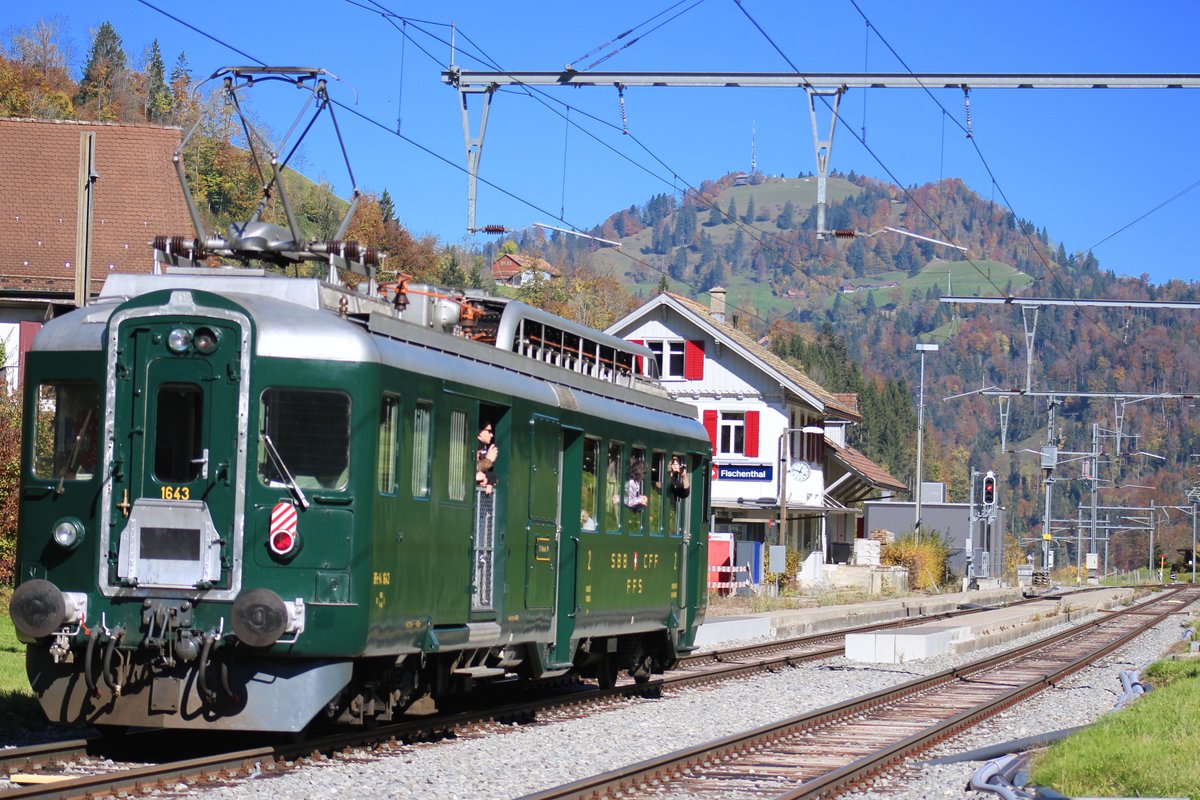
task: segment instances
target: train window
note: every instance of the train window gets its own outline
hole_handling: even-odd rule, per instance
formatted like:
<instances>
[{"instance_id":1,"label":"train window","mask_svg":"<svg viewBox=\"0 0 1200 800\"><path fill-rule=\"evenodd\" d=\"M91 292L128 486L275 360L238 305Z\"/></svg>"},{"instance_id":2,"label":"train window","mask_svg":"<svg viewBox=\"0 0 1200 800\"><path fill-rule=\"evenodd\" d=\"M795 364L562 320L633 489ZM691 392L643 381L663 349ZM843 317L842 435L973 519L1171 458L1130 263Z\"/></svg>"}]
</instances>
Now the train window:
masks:
<instances>
[{"instance_id":1,"label":"train window","mask_svg":"<svg viewBox=\"0 0 1200 800\"><path fill-rule=\"evenodd\" d=\"M597 519L599 511L598 506L599 495L598 486L598 464L600 456L600 440L588 437L584 441L582 482L581 487L581 530L588 532L594 532L598 529Z\"/></svg>"},{"instance_id":2,"label":"train window","mask_svg":"<svg viewBox=\"0 0 1200 800\"><path fill-rule=\"evenodd\" d=\"M668 481L670 476L666 474L666 458L664 452L655 450L652 455L650 462L650 480L645 492L648 497L648 505L646 513L646 529L653 535L662 535L664 483Z\"/></svg>"},{"instance_id":3,"label":"train window","mask_svg":"<svg viewBox=\"0 0 1200 800\"><path fill-rule=\"evenodd\" d=\"M386 394L382 398L380 408L378 457L378 490L380 494L395 495L398 491L397 456L399 433L400 398L394 395Z\"/></svg>"},{"instance_id":4,"label":"train window","mask_svg":"<svg viewBox=\"0 0 1200 800\"><path fill-rule=\"evenodd\" d=\"M624 487L621 482L623 456L624 448L622 443L613 442L609 444L605 486L604 488L606 495L604 526L607 532L616 533L620 531L620 510L623 504Z\"/></svg>"},{"instance_id":5,"label":"train window","mask_svg":"<svg viewBox=\"0 0 1200 800\"><path fill-rule=\"evenodd\" d=\"M450 423L450 438L449 469L447 486L449 499L459 501L464 500L467 494L468 478L467 468L469 463L468 454L475 455L467 438L467 414L462 411L452 411Z\"/></svg>"},{"instance_id":6,"label":"train window","mask_svg":"<svg viewBox=\"0 0 1200 800\"><path fill-rule=\"evenodd\" d=\"M272 388L262 392L260 413L263 434L269 437L279 457L279 465L269 454L266 447L261 447L258 456L258 470L261 480L269 486L287 485L287 478L280 471L281 466L289 473L299 488L343 489L348 485L351 406L349 395L339 391L286 388Z\"/></svg>"},{"instance_id":7,"label":"train window","mask_svg":"<svg viewBox=\"0 0 1200 800\"><path fill-rule=\"evenodd\" d=\"M675 475L670 466L665 480L666 488L666 530L669 535L680 535L686 527L692 481L692 470L687 466L688 462L687 457L678 453L674 453L671 460L678 463L682 472L676 488L672 489L675 479Z\"/></svg>"},{"instance_id":8,"label":"train window","mask_svg":"<svg viewBox=\"0 0 1200 800\"><path fill-rule=\"evenodd\" d=\"M419 498L427 498L430 494L430 475L432 452L432 404L427 401L418 401L414 414L413 445L412 496Z\"/></svg>"},{"instance_id":9,"label":"train window","mask_svg":"<svg viewBox=\"0 0 1200 800\"><path fill-rule=\"evenodd\" d=\"M67 480L86 480L93 477L96 468L98 416L100 404L97 386L91 382L61 382L41 384L38 390L37 423L33 457L32 471L39 478Z\"/></svg>"},{"instance_id":10,"label":"train window","mask_svg":"<svg viewBox=\"0 0 1200 800\"><path fill-rule=\"evenodd\" d=\"M154 436L154 476L163 483L189 483L199 478L207 460L203 444L203 394L199 385L187 383L164 383L159 388L156 400L156 418Z\"/></svg>"},{"instance_id":11,"label":"train window","mask_svg":"<svg viewBox=\"0 0 1200 800\"><path fill-rule=\"evenodd\" d=\"M651 491L649 468L643 448L636 447L631 450L629 466L626 478L623 508L625 515L623 529L626 533L638 534L642 533L646 524Z\"/></svg>"}]
</instances>

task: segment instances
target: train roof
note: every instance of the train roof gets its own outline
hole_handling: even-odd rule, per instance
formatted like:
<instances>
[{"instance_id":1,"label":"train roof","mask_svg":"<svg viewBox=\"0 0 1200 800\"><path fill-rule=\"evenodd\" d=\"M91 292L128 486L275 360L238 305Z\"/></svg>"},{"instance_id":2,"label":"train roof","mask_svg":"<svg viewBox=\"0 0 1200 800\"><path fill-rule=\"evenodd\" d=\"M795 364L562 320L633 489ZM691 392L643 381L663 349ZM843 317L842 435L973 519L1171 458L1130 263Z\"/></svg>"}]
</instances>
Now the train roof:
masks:
<instances>
[{"instance_id":1,"label":"train roof","mask_svg":"<svg viewBox=\"0 0 1200 800\"><path fill-rule=\"evenodd\" d=\"M541 400L590 413L604 413L594 405L605 398L694 420L694 408L670 399L655 379L642 373L645 365L653 363L652 353L646 348L527 305L477 291L456 291L421 285L403 287L403 295L393 290L391 300L310 278L291 278L249 268L188 268L157 275L110 275L95 303L46 324L34 343L34 350L103 350L103 334L112 313L125 300L155 291L203 291L224 296L248 309L260 330L256 348L259 356L358 361L382 361L469 383L473 379L497 391L523 395L548 393ZM541 390L531 389L520 376L545 383ZM298 307L313 312L300 321ZM510 375L506 380L497 376L496 367ZM411 346L397 348L388 341Z\"/></svg>"}]
</instances>

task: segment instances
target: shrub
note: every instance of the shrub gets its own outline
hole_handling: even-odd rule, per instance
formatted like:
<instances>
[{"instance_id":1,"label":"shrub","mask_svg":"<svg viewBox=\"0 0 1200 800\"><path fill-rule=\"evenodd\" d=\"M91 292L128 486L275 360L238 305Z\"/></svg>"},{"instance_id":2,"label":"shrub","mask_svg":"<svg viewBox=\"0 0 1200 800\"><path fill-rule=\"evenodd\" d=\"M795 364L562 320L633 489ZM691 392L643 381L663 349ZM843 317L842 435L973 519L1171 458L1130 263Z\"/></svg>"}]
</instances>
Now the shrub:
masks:
<instances>
[{"instance_id":1,"label":"shrub","mask_svg":"<svg viewBox=\"0 0 1200 800\"><path fill-rule=\"evenodd\" d=\"M932 532L921 537L919 541L912 533L882 547L881 560L882 565L897 565L905 567L909 575L909 586L916 590L925 591L936 589L947 581L947 569L949 558L949 547L939 532Z\"/></svg>"}]
</instances>

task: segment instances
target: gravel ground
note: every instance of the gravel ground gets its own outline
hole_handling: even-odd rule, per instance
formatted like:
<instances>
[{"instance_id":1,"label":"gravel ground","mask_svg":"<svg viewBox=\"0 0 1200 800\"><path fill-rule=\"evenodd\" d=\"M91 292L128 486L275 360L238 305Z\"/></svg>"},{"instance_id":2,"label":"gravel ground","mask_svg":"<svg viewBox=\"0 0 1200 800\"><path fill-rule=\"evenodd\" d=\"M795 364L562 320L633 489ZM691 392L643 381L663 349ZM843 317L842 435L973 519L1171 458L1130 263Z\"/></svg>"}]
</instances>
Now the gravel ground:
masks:
<instances>
[{"instance_id":1,"label":"gravel ground","mask_svg":"<svg viewBox=\"0 0 1200 800\"><path fill-rule=\"evenodd\" d=\"M365 754L224 786L178 787L162 794L172 797L203 797L215 800L302 800L340 796L348 798L502 798L517 797L814 709L967 662L1015 645L1011 643L959 656L943 656L900 665L865 664L838 658L708 688L674 691L657 700L633 700L579 719L542 717L539 723L512 727L503 732L434 743L405 746L390 755L378 757ZM1119 671L1144 668L1181 637L1178 619L1167 621L1105 659L1101 665L1076 673L1058 686L929 752L929 757L956 753L1089 722L1112 709L1121 692ZM927 800L960 797L995 797L964 789L978 762L909 768L899 783L878 783L869 792L853 795L854 800L885 797L901 800ZM1033 640L1061 631L1061 626L1027 638Z\"/></svg>"}]
</instances>

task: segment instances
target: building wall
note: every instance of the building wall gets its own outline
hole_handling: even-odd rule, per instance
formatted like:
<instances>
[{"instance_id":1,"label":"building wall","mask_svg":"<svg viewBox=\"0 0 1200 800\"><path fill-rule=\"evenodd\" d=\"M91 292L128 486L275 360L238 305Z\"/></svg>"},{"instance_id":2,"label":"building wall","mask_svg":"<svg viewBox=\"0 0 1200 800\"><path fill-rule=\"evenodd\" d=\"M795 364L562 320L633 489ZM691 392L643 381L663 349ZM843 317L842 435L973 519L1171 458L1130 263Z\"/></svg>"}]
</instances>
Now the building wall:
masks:
<instances>
[{"instance_id":1,"label":"building wall","mask_svg":"<svg viewBox=\"0 0 1200 800\"><path fill-rule=\"evenodd\" d=\"M957 575L966 574L966 539L970 536L969 505L959 503L928 503L922 502L923 527L926 532L937 532L945 537L950 547L950 568ZM913 531L915 519L915 504L911 502L866 501L865 506L865 526L868 533L878 528L891 531L899 536L909 534ZM1006 521L1004 507L997 507L990 545L991 577L1002 577L1003 563L1003 537ZM982 549L989 543L981 541L983 524L977 523L972 547Z\"/></svg>"}]
</instances>

